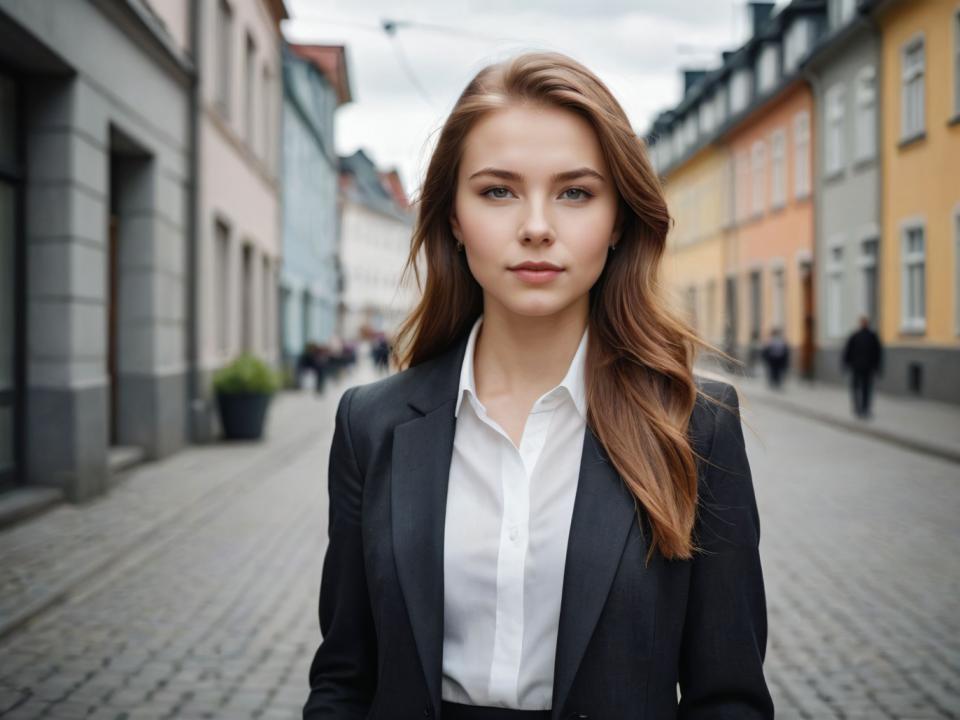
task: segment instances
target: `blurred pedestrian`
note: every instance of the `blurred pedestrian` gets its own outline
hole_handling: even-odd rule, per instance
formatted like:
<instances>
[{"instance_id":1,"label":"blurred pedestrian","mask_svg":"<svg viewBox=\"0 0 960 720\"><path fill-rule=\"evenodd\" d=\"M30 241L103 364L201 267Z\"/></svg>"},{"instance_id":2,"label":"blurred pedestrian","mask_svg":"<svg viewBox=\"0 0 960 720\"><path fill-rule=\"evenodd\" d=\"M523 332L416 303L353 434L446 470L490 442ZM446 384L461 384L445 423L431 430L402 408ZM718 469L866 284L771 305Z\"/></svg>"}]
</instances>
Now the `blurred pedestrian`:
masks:
<instances>
[{"instance_id":1,"label":"blurred pedestrian","mask_svg":"<svg viewBox=\"0 0 960 720\"><path fill-rule=\"evenodd\" d=\"M865 419L872 417L871 408L874 375L881 375L883 348L878 336L869 326L869 317L861 316L859 320L859 328L848 337L843 351L842 360L843 369L851 373L850 379L853 411L856 416Z\"/></svg>"},{"instance_id":2,"label":"blurred pedestrian","mask_svg":"<svg viewBox=\"0 0 960 720\"><path fill-rule=\"evenodd\" d=\"M782 385L782 379L789 365L790 352L789 347L783 338L780 328L772 328L770 336L762 351L762 358L766 366L769 386L773 389L780 389Z\"/></svg>"}]
</instances>

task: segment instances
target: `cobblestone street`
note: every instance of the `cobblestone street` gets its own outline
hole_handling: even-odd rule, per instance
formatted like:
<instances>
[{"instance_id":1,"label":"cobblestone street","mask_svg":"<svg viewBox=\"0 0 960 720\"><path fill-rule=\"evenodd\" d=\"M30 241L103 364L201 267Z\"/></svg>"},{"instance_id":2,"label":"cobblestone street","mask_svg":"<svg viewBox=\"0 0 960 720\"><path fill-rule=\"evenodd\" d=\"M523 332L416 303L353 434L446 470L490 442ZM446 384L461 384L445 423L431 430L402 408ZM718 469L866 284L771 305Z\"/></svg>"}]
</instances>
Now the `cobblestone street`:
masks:
<instances>
[{"instance_id":1,"label":"cobblestone street","mask_svg":"<svg viewBox=\"0 0 960 720\"><path fill-rule=\"evenodd\" d=\"M346 386L374 378L366 367L331 387L321 400L307 393L284 393L273 406L267 443L191 448L168 461L140 466L103 500L86 506L62 506L0 533L1 618L8 629L0 647L0 716L11 718L225 718L297 718L307 693L307 666L318 639L316 601L326 533L326 465L336 400ZM779 718L952 718L960 708L960 536L960 466L827 425L748 398L744 399L747 439L760 508L770 630L766 669Z\"/></svg>"}]
</instances>

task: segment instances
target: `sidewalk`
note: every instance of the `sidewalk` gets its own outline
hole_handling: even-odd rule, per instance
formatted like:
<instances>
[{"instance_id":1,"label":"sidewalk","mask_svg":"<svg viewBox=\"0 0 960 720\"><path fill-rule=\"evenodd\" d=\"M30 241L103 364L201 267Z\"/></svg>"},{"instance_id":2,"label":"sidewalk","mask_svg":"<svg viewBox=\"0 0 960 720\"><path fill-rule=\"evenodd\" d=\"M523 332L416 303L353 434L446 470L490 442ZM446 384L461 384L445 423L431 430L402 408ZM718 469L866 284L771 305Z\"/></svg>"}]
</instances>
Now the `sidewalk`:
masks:
<instances>
[{"instance_id":1,"label":"sidewalk","mask_svg":"<svg viewBox=\"0 0 960 720\"><path fill-rule=\"evenodd\" d=\"M365 357L335 381L330 381L322 396L309 391L282 391L271 403L263 442L233 442L191 446L167 459L136 466L105 495L82 505L63 503L39 515L0 531L0 641L6 638L45 610L68 599L75 589L99 575L113 571L124 564L126 558L162 540L166 526L186 520L201 522L214 518L228 500L283 469L304 445L325 441L326 424L332 424L337 401L347 387L377 378L369 361ZM317 404L325 406L318 413Z\"/></svg>"},{"instance_id":2,"label":"sidewalk","mask_svg":"<svg viewBox=\"0 0 960 720\"><path fill-rule=\"evenodd\" d=\"M912 450L960 463L960 406L921 399L875 393L872 405L873 419L863 420L853 416L848 387L819 381L800 380L793 377L787 379L780 391L771 390L762 376L753 377L737 374L724 374L698 368L698 372L719 377L733 384L746 399L775 406L851 431L873 436Z\"/></svg>"}]
</instances>

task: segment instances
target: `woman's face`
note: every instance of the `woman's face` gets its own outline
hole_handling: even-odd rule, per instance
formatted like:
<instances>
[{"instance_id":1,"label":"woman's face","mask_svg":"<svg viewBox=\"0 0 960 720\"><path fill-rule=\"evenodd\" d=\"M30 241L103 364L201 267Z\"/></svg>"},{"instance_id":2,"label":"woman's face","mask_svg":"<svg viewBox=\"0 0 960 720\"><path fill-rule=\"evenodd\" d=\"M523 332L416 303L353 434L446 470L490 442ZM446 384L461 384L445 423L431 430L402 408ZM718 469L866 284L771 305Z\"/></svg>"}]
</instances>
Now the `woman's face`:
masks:
<instances>
[{"instance_id":1,"label":"woman's face","mask_svg":"<svg viewBox=\"0 0 960 720\"><path fill-rule=\"evenodd\" d=\"M483 289L485 306L493 300L515 314L527 316L550 316L579 301L588 303L588 293L604 269L609 246L617 241L616 218L619 198L592 126L581 116L561 108L515 105L488 114L473 127L466 137L458 178L454 207L450 220L454 237L463 243L469 268ZM559 269L553 272L519 271L514 268L525 262L548 263Z\"/></svg>"}]
</instances>

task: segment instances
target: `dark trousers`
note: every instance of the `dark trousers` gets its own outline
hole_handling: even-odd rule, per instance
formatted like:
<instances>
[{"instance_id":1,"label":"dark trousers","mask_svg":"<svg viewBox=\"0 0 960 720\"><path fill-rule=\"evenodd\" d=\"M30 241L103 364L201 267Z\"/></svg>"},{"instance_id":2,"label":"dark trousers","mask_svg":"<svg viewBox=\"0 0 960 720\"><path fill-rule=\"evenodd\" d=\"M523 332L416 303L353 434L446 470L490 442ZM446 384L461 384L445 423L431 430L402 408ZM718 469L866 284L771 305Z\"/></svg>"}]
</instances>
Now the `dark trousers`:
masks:
<instances>
[{"instance_id":1,"label":"dark trousers","mask_svg":"<svg viewBox=\"0 0 960 720\"><path fill-rule=\"evenodd\" d=\"M853 371L851 377L851 389L854 413L859 417L863 417L870 414L872 395L872 373Z\"/></svg>"},{"instance_id":2,"label":"dark trousers","mask_svg":"<svg viewBox=\"0 0 960 720\"><path fill-rule=\"evenodd\" d=\"M549 720L552 711L546 710L541 711L535 710L521 710L495 707L477 706L455 703L447 701L441 701L441 713L443 720Z\"/></svg>"}]
</instances>

